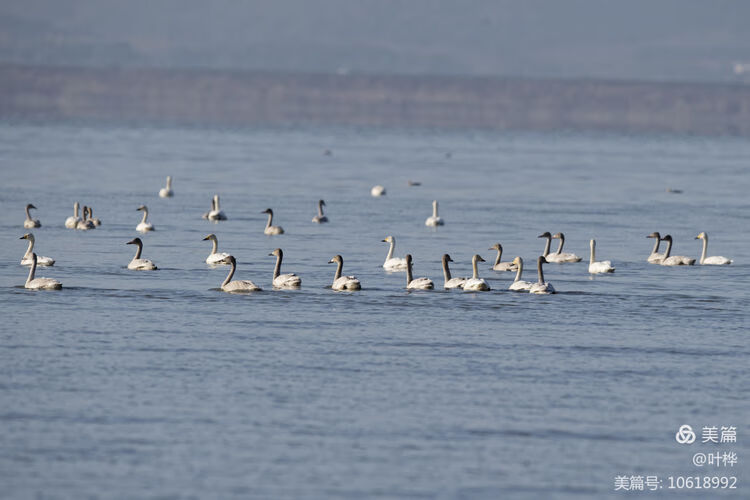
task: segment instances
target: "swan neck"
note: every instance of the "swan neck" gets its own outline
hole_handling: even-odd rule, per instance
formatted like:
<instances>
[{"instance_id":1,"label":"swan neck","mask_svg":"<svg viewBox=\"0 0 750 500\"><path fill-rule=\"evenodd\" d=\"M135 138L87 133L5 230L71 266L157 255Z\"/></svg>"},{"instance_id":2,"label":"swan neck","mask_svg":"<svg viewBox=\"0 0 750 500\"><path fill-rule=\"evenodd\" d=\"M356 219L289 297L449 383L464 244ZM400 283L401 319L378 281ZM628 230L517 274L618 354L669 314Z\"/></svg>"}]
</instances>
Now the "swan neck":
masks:
<instances>
[{"instance_id":1,"label":"swan neck","mask_svg":"<svg viewBox=\"0 0 750 500\"><path fill-rule=\"evenodd\" d=\"M149 210L145 209L142 211L144 212L142 218L142 223L146 223L148 215L148 211Z\"/></svg>"},{"instance_id":2,"label":"swan neck","mask_svg":"<svg viewBox=\"0 0 750 500\"><path fill-rule=\"evenodd\" d=\"M282 260L282 256L278 255L274 270L273 278L275 279L280 275L280 271Z\"/></svg>"},{"instance_id":3,"label":"swan neck","mask_svg":"<svg viewBox=\"0 0 750 500\"><path fill-rule=\"evenodd\" d=\"M472 262L473 274L472 278L474 279L478 279L478 270L477 259L473 257Z\"/></svg>"},{"instance_id":4,"label":"swan neck","mask_svg":"<svg viewBox=\"0 0 750 500\"><path fill-rule=\"evenodd\" d=\"M318 204L318 215L321 217L323 217L323 213L322 202L319 201Z\"/></svg>"},{"instance_id":5,"label":"swan neck","mask_svg":"<svg viewBox=\"0 0 750 500\"><path fill-rule=\"evenodd\" d=\"M657 254L658 252L661 240L658 236L654 239L656 239L652 252L652 254Z\"/></svg>"},{"instance_id":6,"label":"swan neck","mask_svg":"<svg viewBox=\"0 0 750 500\"><path fill-rule=\"evenodd\" d=\"M393 258L394 251L395 245L395 240L392 239L390 243L389 250L388 255L387 253L386 261L387 261Z\"/></svg>"},{"instance_id":7,"label":"swan neck","mask_svg":"<svg viewBox=\"0 0 750 500\"><path fill-rule=\"evenodd\" d=\"M542 255L546 257L549 253L550 251L551 241L551 237L546 237L546 241L543 253Z\"/></svg>"},{"instance_id":8,"label":"swan neck","mask_svg":"<svg viewBox=\"0 0 750 500\"><path fill-rule=\"evenodd\" d=\"M134 260L140 259L142 251L142 243L138 242L137 244L136 242L137 247L136 252L134 258Z\"/></svg>"},{"instance_id":9,"label":"swan neck","mask_svg":"<svg viewBox=\"0 0 750 500\"><path fill-rule=\"evenodd\" d=\"M438 206L437 201L434 201L433 204L433 217L436 218L438 217Z\"/></svg>"},{"instance_id":10,"label":"swan neck","mask_svg":"<svg viewBox=\"0 0 750 500\"><path fill-rule=\"evenodd\" d=\"M218 241L216 237L212 238L211 237L212 245L212 249L211 254L216 254L218 249Z\"/></svg>"},{"instance_id":11,"label":"swan neck","mask_svg":"<svg viewBox=\"0 0 750 500\"><path fill-rule=\"evenodd\" d=\"M29 240L27 250L25 254L24 253L24 258L28 257L26 256L31 256L33 250L34 244L34 240L33 238L29 238Z\"/></svg>"},{"instance_id":12,"label":"swan neck","mask_svg":"<svg viewBox=\"0 0 750 500\"><path fill-rule=\"evenodd\" d=\"M29 206L26 206L25 209L26 216L26 220L31 220L30 211L30 210Z\"/></svg>"},{"instance_id":13,"label":"swan neck","mask_svg":"<svg viewBox=\"0 0 750 500\"><path fill-rule=\"evenodd\" d=\"M502 251L499 247L497 250L496 260L495 258L494 266L497 266L501 261Z\"/></svg>"},{"instance_id":14,"label":"swan neck","mask_svg":"<svg viewBox=\"0 0 750 500\"><path fill-rule=\"evenodd\" d=\"M32 262L30 270L27 279L26 283L28 284L30 282L34 279L37 265L37 260L36 258L32 258Z\"/></svg>"},{"instance_id":15,"label":"swan neck","mask_svg":"<svg viewBox=\"0 0 750 500\"><path fill-rule=\"evenodd\" d=\"M665 252L664 257L665 261L670 255L672 245L672 241L671 240L667 240L667 246Z\"/></svg>"},{"instance_id":16,"label":"swan neck","mask_svg":"<svg viewBox=\"0 0 750 500\"><path fill-rule=\"evenodd\" d=\"M452 276L450 271L449 266L447 259L443 258L442 264L445 282L446 282L450 281Z\"/></svg>"},{"instance_id":17,"label":"swan neck","mask_svg":"<svg viewBox=\"0 0 750 500\"><path fill-rule=\"evenodd\" d=\"M171 187L172 180L171 176L168 176L166 180L166 187L168 191Z\"/></svg>"},{"instance_id":18,"label":"swan neck","mask_svg":"<svg viewBox=\"0 0 750 500\"><path fill-rule=\"evenodd\" d=\"M407 286L413 281L412 268L412 263L410 260L407 264L406 276L407 282Z\"/></svg>"},{"instance_id":19,"label":"swan neck","mask_svg":"<svg viewBox=\"0 0 750 500\"><path fill-rule=\"evenodd\" d=\"M272 219L273 215L274 214L270 213L268 215L267 225L266 223L266 228L269 228L272 224Z\"/></svg>"},{"instance_id":20,"label":"swan neck","mask_svg":"<svg viewBox=\"0 0 750 500\"><path fill-rule=\"evenodd\" d=\"M707 251L708 237L704 235L703 242L702 251L700 260L700 264L703 265L705 260Z\"/></svg>"},{"instance_id":21,"label":"swan neck","mask_svg":"<svg viewBox=\"0 0 750 500\"><path fill-rule=\"evenodd\" d=\"M542 266L543 266L541 259L537 262L538 276L538 283L540 284L544 284L544 278Z\"/></svg>"},{"instance_id":22,"label":"swan neck","mask_svg":"<svg viewBox=\"0 0 750 500\"><path fill-rule=\"evenodd\" d=\"M516 276L514 281L520 281L521 279L522 274L523 270L523 261L521 260L519 260L517 267L517 271Z\"/></svg>"},{"instance_id":23,"label":"swan neck","mask_svg":"<svg viewBox=\"0 0 750 500\"><path fill-rule=\"evenodd\" d=\"M339 261L338 263L337 261L337 267L334 278L334 281L338 280L341 276L342 275L343 261Z\"/></svg>"},{"instance_id":24,"label":"swan neck","mask_svg":"<svg viewBox=\"0 0 750 500\"><path fill-rule=\"evenodd\" d=\"M595 242L592 240L590 244L590 250L591 248L590 255L590 264L593 264L595 261Z\"/></svg>"},{"instance_id":25,"label":"swan neck","mask_svg":"<svg viewBox=\"0 0 750 500\"><path fill-rule=\"evenodd\" d=\"M74 204L74 217L77 218L78 218L79 208L79 204L80 203L76 202Z\"/></svg>"},{"instance_id":26,"label":"swan neck","mask_svg":"<svg viewBox=\"0 0 750 500\"><path fill-rule=\"evenodd\" d=\"M560 240L556 253L560 254L562 251L564 244L564 236L562 236L561 235Z\"/></svg>"},{"instance_id":27,"label":"swan neck","mask_svg":"<svg viewBox=\"0 0 750 500\"><path fill-rule=\"evenodd\" d=\"M220 196L216 195L214 197L214 202L215 210L218 211L220 210L220 204L219 197Z\"/></svg>"},{"instance_id":28,"label":"swan neck","mask_svg":"<svg viewBox=\"0 0 750 500\"><path fill-rule=\"evenodd\" d=\"M231 268L227 276L223 282L221 286L222 286L222 288L228 284L231 280L235 272L236 268L236 264L235 260L231 260Z\"/></svg>"}]
</instances>

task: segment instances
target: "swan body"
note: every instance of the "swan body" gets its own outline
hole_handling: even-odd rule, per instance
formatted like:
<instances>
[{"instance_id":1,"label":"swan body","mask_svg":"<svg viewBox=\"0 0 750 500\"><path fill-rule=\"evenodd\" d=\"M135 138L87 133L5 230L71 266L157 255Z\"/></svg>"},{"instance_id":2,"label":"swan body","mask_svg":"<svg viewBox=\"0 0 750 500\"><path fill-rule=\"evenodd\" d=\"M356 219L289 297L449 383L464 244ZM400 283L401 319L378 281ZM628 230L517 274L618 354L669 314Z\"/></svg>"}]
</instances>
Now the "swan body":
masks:
<instances>
[{"instance_id":1,"label":"swan body","mask_svg":"<svg viewBox=\"0 0 750 500\"><path fill-rule=\"evenodd\" d=\"M450 289L463 288L468 278L463 277L459 277L453 278L450 271L448 262L453 262L449 254L444 254L442 258L442 264L444 276L444 289Z\"/></svg>"},{"instance_id":2,"label":"swan body","mask_svg":"<svg viewBox=\"0 0 750 500\"><path fill-rule=\"evenodd\" d=\"M65 227L71 229L76 229L77 224L81 220L78 216L79 208L79 203L75 201L74 206L74 215L67 218L65 222Z\"/></svg>"},{"instance_id":3,"label":"swan body","mask_svg":"<svg viewBox=\"0 0 750 500\"><path fill-rule=\"evenodd\" d=\"M45 290L62 289L62 284L57 280L49 278L35 278L35 273L37 265L37 256L33 252L31 256L32 260L31 267L26 281L24 287L28 289L41 290Z\"/></svg>"},{"instance_id":4,"label":"swan body","mask_svg":"<svg viewBox=\"0 0 750 500\"><path fill-rule=\"evenodd\" d=\"M555 293L554 287L549 283L544 281L544 277L542 267L543 263L547 263L545 256L540 256L537 260L538 280L537 282L532 284L532 285L529 289L529 293L536 294L550 294Z\"/></svg>"},{"instance_id":5,"label":"swan body","mask_svg":"<svg viewBox=\"0 0 750 500\"><path fill-rule=\"evenodd\" d=\"M318 213L317 215L313 217L312 222L320 224L321 223L326 223L328 222L328 218L324 215L322 207L326 205L324 201L325 200L319 200L318 205Z\"/></svg>"},{"instance_id":6,"label":"swan body","mask_svg":"<svg viewBox=\"0 0 750 500\"><path fill-rule=\"evenodd\" d=\"M226 263L232 266L227 276L221 286L222 290L229 293L236 293L257 291L261 291L262 289L251 281L249 280L231 280L236 270L236 261L233 256L229 255Z\"/></svg>"},{"instance_id":7,"label":"swan body","mask_svg":"<svg viewBox=\"0 0 750 500\"><path fill-rule=\"evenodd\" d=\"M595 249L596 243L594 239L590 239L590 261L588 270L590 274L609 273L613 273L616 269L611 265L611 261L595 261Z\"/></svg>"},{"instance_id":8,"label":"swan body","mask_svg":"<svg viewBox=\"0 0 750 500\"><path fill-rule=\"evenodd\" d=\"M153 231L154 229L153 225L147 221L148 213L148 209L145 205L141 205L136 211L143 211L143 215L142 220L136 227L136 231L144 233L149 231Z\"/></svg>"},{"instance_id":9,"label":"swan body","mask_svg":"<svg viewBox=\"0 0 750 500\"><path fill-rule=\"evenodd\" d=\"M83 219L78 221L76 225L76 230L86 230L95 229L95 225L94 222L88 219L89 211L88 206L83 206L82 213Z\"/></svg>"},{"instance_id":10,"label":"swan body","mask_svg":"<svg viewBox=\"0 0 750 500\"><path fill-rule=\"evenodd\" d=\"M425 222L426 226L436 227L437 226L444 225L444 221L438 216L438 204L437 200L433 200L432 204L433 212L432 216L427 218Z\"/></svg>"},{"instance_id":11,"label":"swan body","mask_svg":"<svg viewBox=\"0 0 750 500\"><path fill-rule=\"evenodd\" d=\"M722 256L714 256L706 257L708 240L708 235L704 231L699 234L694 238L703 240L702 253L699 261L700 265L728 265L734 262L730 259Z\"/></svg>"},{"instance_id":12,"label":"swan body","mask_svg":"<svg viewBox=\"0 0 750 500\"><path fill-rule=\"evenodd\" d=\"M389 251L387 255L384 263L382 267L388 271L401 271L406 270L407 266L406 258L393 257L395 246L395 238L392 236L388 236L384 239L380 241L390 243Z\"/></svg>"},{"instance_id":13,"label":"swan body","mask_svg":"<svg viewBox=\"0 0 750 500\"><path fill-rule=\"evenodd\" d=\"M135 244L137 248L134 258L130 262L127 267L128 269L133 270L137 270L141 271L148 270L156 270L158 269L154 263L148 259L144 259L140 258L141 256L143 246L142 242L140 238L135 238L125 244Z\"/></svg>"},{"instance_id":14,"label":"swan body","mask_svg":"<svg viewBox=\"0 0 750 500\"><path fill-rule=\"evenodd\" d=\"M496 271L514 271L518 268L514 261L508 262L501 262L501 259L503 251L502 245L500 243L497 243L488 249L490 250L497 250L496 258L492 269Z\"/></svg>"},{"instance_id":15,"label":"swan body","mask_svg":"<svg viewBox=\"0 0 750 500\"><path fill-rule=\"evenodd\" d=\"M230 257L233 257L229 254L224 252L218 253L218 241L216 236L212 233L203 238L204 241L208 240L212 241L212 250L205 260L207 264L215 265L222 264L230 264Z\"/></svg>"},{"instance_id":16,"label":"swan body","mask_svg":"<svg viewBox=\"0 0 750 500\"><path fill-rule=\"evenodd\" d=\"M424 277L413 279L412 274L412 257L409 253L405 257L407 268L406 272L407 278L407 289L421 289L425 290L434 288L434 284L432 280L428 278Z\"/></svg>"},{"instance_id":17,"label":"swan body","mask_svg":"<svg viewBox=\"0 0 750 500\"><path fill-rule=\"evenodd\" d=\"M673 241L671 235L666 235L663 240L667 242L667 246L666 250L664 254L664 258L660 264L666 266L691 265L695 265L695 259L685 256L670 256Z\"/></svg>"},{"instance_id":18,"label":"swan body","mask_svg":"<svg viewBox=\"0 0 750 500\"><path fill-rule=\"evenodd\" d=\"M21 260L21 265L27 266L30 265L34 265L34 256L36 256L37 265L42 266L54 266L55 260L51 258L47 257L37 256L33 251L35 240L33 233L28 233L18 239L24 239L28 240L29 244L26 252Z\"/></svg>"},{"instance_id":19,"label":"swan body","mask_svg":"<svg viewBox=\"0 0 750 500\"><path fill-rule=\"evenodd\" d=\"M268 214L268 218L266 226L264 230L264 234L269 235L279 235L284 233L283 227L279 226L272 225L273 213L272 209L269 208L264 211L260 213Z\"/></svg>"},{"instance_id":20,"label":"swan body","mask_svg":"<svg viewBox=\"0 0 750 500\"><path fill-rule=\"evenodd\" d=\"M478 273L478 269L477 262L486 262L482 257L478 255L474 255L472 259L473 276L465 282L464 287L463 286L464 291L489 291L490 287L489 286L484 279L479 278Z\"/></svg>"},{"instance_id":21,"label":"swan body","mask_svg":"<svg viewBox=\"0 0 750 500\"><path fill-rule=\"evenodd\" d=\"M301 278L295 274L281 274L280 272L283 255L283 251L279 248L278 248L268 255L277 257L277 259L273 275L273 288L296 289L301 287Z\"/></svg>"},{"instance_id":22,"label":"swan body","mask_svg":"<svg viewBox=\"0 0 750 500\"><path fill-rule=\"evenodd\" d=\"M521 280L523 269L523 261L521 257L516 257L512 262L516 265L517 269L515 279L508 288L509 290L514 291L529 291L533 284L533 283L526 281Z\"/></svg>"},{"instance_id":23,"label":"swan body","mask_svg":"<svg viewBox=\"0 0 750 500\"><path fill-rule=\"evenodd\" d=\"M172 180L171 176L167 176L166 181L166 185L165 187L160 189L159 193L159 197L164 198L172 197L173 195L173 191L171 187L171 184Z\"/></svg>"},{"instance_id":24,"label":"swan body","mask_svg":"<svg viewBox=\"0 0 750 500\"><path fill-rule=\"evenodd\" d=\"M41 227L40 221L36 219L32 219L30 213L30 209L37 209L33 204L27 204L25 208L26 218L24 221L24 228L32 228Z\"/></svg>"},{"instance_id":25,"label":"swan body","mask_svg":"<svg viewBox=\"0 0 750 500\"><path fill-rule=\"evenodd\" d=\"M382 196L386 194L386 189L381 185L376 185L371 188L371 196L376 197Z\"/></svg>"},{"instance_id":26,"label":"swan body","mask_svg":"<svg viewBox=\"0 0 750 500\"><path fill-rule=\"evenodd\" d=\"M227 216L225 214L220 208L219 194L214 195L212 205L213 209L208 213L206 219L214 221L227 220Z\"/></svg>"},{"instance_id":27,"label":"swan body","mask_svg":"<svg viewBox=\"0 0 750 500\"><path fill-rule=\"evenodd\" d=\"M101 226L101 220L97 218L94 218L93 214L93 210L91 206L87 207L88 213L88 219L92 222L95 227L97 227Z\"/></svg>"},{"instance_id":28,"label":"swan body","mask_svg":"<svg viewBox=\"0 0 750 500\"><path fill-rule=\"evenodd\" d=\"M560 240L558 248L555 253L548 253L545 257L547 262L563 263L567 263L580 262L582 258L573 253L566 253L562 252L565 240L564 233L559 232L551 236L551 238Z\"/></svg>"},{"instance_id":29,"label":"swan body","mask_svg":"<svg viewBox=\"0 0 750 500\"><path fill-rule=\"evenodd\" d=\"M656 241L653 248L651 253L647 259L647 263L657 264L661 264L664 258L664 254L658 252L661 240L660 232L653 232L646 237L648 238L655 238Z\"/></svg>"},{"instance_id":30,"label":"swan body","mask_svg":"<svg viewBox=\"0 0 750 500\"><path fill-rule=\"evenodd\" d=\"M339 255L335 255L328 263L336 263L337 267L332 285L332 290L343 291L361 290L361 283L355 276L342 276L343 258Z\"/></svg>"}]
</instances>

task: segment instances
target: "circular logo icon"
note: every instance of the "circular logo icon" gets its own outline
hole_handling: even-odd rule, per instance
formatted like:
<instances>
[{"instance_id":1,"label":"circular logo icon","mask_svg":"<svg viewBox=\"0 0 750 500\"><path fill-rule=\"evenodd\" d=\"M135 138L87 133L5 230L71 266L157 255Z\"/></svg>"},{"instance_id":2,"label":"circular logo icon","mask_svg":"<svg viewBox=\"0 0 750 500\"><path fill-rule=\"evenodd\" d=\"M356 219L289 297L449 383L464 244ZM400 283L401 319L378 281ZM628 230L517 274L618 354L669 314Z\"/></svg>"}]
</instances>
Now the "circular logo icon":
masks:
<instances>
[{"instance_id":1,"label":"circular logo icon","mask_svg":"<svg viewBox=\"0 0 750 500\"><path fill-rule=\"evenodd\" d=\"M679 429L675 436L676 441L680 444L691 444L695 441L696 437L695 433L690 425L684 424Z\"/></svg>"}]
</instances>

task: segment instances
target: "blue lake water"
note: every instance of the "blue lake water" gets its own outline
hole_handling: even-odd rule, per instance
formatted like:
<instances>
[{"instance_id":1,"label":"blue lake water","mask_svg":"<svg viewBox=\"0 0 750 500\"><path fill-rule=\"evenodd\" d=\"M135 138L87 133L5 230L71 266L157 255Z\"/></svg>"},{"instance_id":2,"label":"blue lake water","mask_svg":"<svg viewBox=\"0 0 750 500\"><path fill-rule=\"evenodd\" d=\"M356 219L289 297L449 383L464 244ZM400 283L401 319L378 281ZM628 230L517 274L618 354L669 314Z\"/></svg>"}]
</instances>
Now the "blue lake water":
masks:
<instances>
[{"instance_id":1,"label":"blue lake water","mask_svg":"<svg viewBox=\"0 0 750 500\"><path fill-rule=\"evenodd\" d=\"M733 138L327 129L215 129L91 127L0 124L0 316L0 483L7 498L597 498L634 495L613 491L615 476L659 476L662 488L645 496L672 498L747 495L750 418L748 325L750 241L750 142ZM490 271L494 242L502 242L505 261L521 255L526 262L525 279L533 280L543 231L566 233L565 250L584 256L584 263L546 265L545 276L559 293L544 297L506 291L514 274ZM700 256L699 231L710 235L709 254L734 258L734 265L670 268L647 264L652 230L674 235L673 254ZM36 204L36 252L58 262L36 274L61 280L62 292L25 291L23 207ZM239 261L235 279L252 279L264 292L232 296L218 290L228 268L206 266L209 232ZM494 290L483 294L442 290L441 254L452 255L454 276L470 275L473 253L489 261L479 269ZM406 293L404 273L383 272L387 234L397 237L396 254L413 254L416 275L435 279L436 291ZM681 445L674 435L681 424L737 427L737 443ZM157 272L127 271L141 203L147 205L156 231L144 236L144 256L160 266ZM667 476L738 476L737 491L669 490ZM87 233L62 227L76 201L93 206L104 225ZM271 290L275 247L286 253L282 270L302 276L301 291ZM338 293L330 290L334 254L344 255L344 272L362 280L362 292ZM694 467L694 452L738 452L735 467ZM597 239L597 257L613 261L614 275L588 276L588 239ZM217 192L228 220L216 224L200 218ZM286 234L265 237L263 210L270 207ZM436 230L423 226L436 198L446 225ZM310 223L320 198L326 199L329 224ZM175 197L161 200L156 194L172 174ZM388 195L375 199L368 193L374 184L385 185Z\"/></svg>"}]
</instances>

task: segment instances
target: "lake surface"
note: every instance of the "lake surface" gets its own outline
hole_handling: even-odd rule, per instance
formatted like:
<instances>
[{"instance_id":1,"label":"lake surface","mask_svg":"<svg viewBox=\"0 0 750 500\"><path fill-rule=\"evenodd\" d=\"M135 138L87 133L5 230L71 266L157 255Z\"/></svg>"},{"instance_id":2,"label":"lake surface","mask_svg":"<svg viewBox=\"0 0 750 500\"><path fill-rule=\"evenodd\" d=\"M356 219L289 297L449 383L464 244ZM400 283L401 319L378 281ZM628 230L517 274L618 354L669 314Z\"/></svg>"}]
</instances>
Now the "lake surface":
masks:
<instances>
[{"instance_id":1,"label":"lake surface","mask_svg":"<svg viewBox=\"0 0 750 500\"><path fill-rule=\"evenodd\" d=\"M5 236L0 247L0 496L15 498L596 498L641 494L614 492L615 476L657 475L664 487L641 495L670 498L747 495L750 418L748 315L750 280L750 143L742 139L603 135L321 129L231 130L18 125L0 124L0 225ZM504 245L503 261L523 256L526 279L533 281L545 231L566 233L565 249L584 257L584 263L546 265L545 276L559 293L543 297L506 291L514 274L490 271L495 241ZM674 235L673 254L700 257L699 231L710 235L709 254L734 258L734 265L670 268L647 264L652 230ZM23 206L36 204L36 252L58 262L36 274L61 280L62 292L25 291ZM210 232L239 260L235 279L251 279L265 291L235 296L218 290L228 268L206 266ZM441 254L452 255L454 276L470 275L473 253L489 261L479 269L494 290L483 294L442 290ZM396 254L413 254L416 275L434 278L437 290L406 293L404 273L383 272L387 234L397 237ZM127 271L141 203L148 205L155 231L144 236L144 256L160 266L157 272ZM738 490L711 492L668 489L667 476L738 476ZM63 228L75 200L92 206L104 225L88 233ZM275 291L270 287L276 246L286 253L282 270L302 276L300 291ZM361 293L332 292L334 254L344 255L344 272L362 280ZM696 452L736 451L740 462L733 467L693 467ZM737 444L700 444L702 426L737 426ZM588 276L588 239L597 239L597 258L613 261L614 275ZM200 218L217 192L228 220L216 224ZM270 207L286 234L265 237L263 210ZM674 433L688 423L700 434L692 446L677 444ZM423 225L436 198L446 225L434 230ZM310 223L320 198L325 199L329 224ZM167 175L173 175L174 199L157 197ZM368 193L374 184L385 185L388 195L375 199Z\"/></svg>"}]
</instances>

